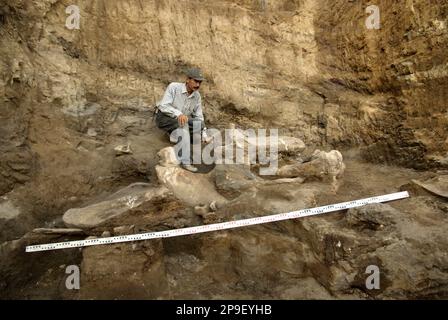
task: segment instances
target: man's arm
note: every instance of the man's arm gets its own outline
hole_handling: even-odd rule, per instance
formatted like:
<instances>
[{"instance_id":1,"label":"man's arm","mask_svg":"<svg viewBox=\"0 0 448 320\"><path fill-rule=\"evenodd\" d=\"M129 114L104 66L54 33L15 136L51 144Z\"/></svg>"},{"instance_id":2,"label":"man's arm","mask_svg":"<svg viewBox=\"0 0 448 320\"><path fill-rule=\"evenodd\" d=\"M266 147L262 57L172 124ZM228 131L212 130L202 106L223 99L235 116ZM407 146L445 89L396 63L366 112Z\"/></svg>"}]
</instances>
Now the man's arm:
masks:
<instances>
[{"instance_id":1,"label":"man's arm","mask_svg":"<svg viewBox=\"0 0 448 320\"><path fill-rule=\"evenodd\" d=\"M162 99L159 103L158 105L158 109L163 113L174 118L176 118L183 114L182 113L182 112L175 108L174 108L172 104L173 104L175 95L175 89L172 83L167 88Z\"/></svg>"}]
</instances>

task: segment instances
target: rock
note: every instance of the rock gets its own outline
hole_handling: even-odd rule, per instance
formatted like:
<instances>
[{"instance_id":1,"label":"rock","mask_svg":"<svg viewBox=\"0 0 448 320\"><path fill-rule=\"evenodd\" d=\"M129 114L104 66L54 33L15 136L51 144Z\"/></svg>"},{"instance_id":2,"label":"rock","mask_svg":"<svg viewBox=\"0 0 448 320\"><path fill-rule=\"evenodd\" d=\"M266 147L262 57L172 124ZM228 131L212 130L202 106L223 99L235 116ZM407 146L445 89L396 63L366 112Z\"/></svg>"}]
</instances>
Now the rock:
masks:
<instances>
[{"instance_id":1,"label":"rock","mask_svg":"<svg viewBox=\"0 0 448 320\"><path fill-rule=\"evenodd\" d=\"M316 178L321 179L327 178L331 180L334 180L341 177L344 172L345 168L342 155L338 150L334 150L327 152L316 150L311 157L310 162L291 164L293 165L286 165L278 169L277 175L283 177L302 177L306 179Z\"/></svg>"},{"instance_id":2,"label":"rock","mask_svg":"<svg viewBox=\"0 0 448 320\"><path fill-rule=\"evenodd\" d=\"M19 238L25 234L30 230L34 228L39 225L39 223L26 207L19 206L20 202L21 203L19 199L12 199L6 196L0 198L0 243L11 240Z\"/></svg>"},{"instance_id":3,"label":"rock","mask_svg":"<svg viewBox=\"0 0 448 320\"><path fill-rule=\"evenodd\" d=\"M70 116L79 118L80 117L85 117L93 115L98 112L101 108L100 104L94 103L88 103L90 102L83 103L79 102L64 108L62 110L63 113Z\"/></svg>"},{"instance_id":4,"label":"rock","mask_svg":"<svg viewBox=\"0 0 448 320\"><path fill-rule=\"evenodd\" d=\"M122 235L126 235L133 234L134 232L134 225L130 225L132 226L123 226L115 227L113 230L113 234L116 236Z\"/></svg>"},{"instance_id":5,"label":"rock","mask_svg":"<svg viewBox=\"0 0 448 320\"><path fill-rule=\"evenodd\" d=\"M203 217L208 213L209 213L209 207L206 205L201 205L199 206L195 206L194 208L194 212L195 214L200 216Z\"/></svg>"},{"instance_id":6,"label":"rock","mask_svg":"<svg viewBox=\"0 0 448 320\"><path fill-rule=\"evenodd\" d=\"M84 230L80 229L70 228L72 229L62 228L37 228L32 231L33 233L42 234L48 234L67 235L85 235L85 234Z\"/></svg>"},{"instance_id":7,"label":"rock","mask_svg":"<svg viewBox=\"0 0 448 320\"><path fill-rule=\"evenodd\" d=\"M101 141L90 139L84 139L80 141L79 141L77 145L76 149L83 152L93 152L97 150L99 150L104 147L104 145Z\"/></svg>"},{"instance_id":8,"label":"rock","mask_svg":"<svg viewBox=\"0 0 448 320\"><path fill-rule=\"evenodd\" d=\"M64 223L69 227L82 228L92 228L98 226L111 219L116 218L143 204L147 205L153 201L159 201L172 195L166 187L154 187L150 185L141 183L137 183L118 191L114 194L110 196L105 200L95 204L82 208L74 208L69 210L64 214L63 219Z\"/></svg>"},{"instance_id":9,"label":"rock","mask_svg":"<svg viewBox=\"0 0 448 320\"><path fill-rule=\"evenodd\" d=\"M120 145L114 148L115 151L117 156L119 155L126 154L132 154L132 151L129 144L125 145Z\"/></svg>"},{"instance_id":10,"label":"rock","mask_svg":"<svg viewBox=\"0 0 448 320\"><path fill-rule=\"evenodd\" d=\"M410 182L404 184L399 187L399 191L405 191L409 193L411 197L412 196L414 197L417 196L433 196L433 194L425 189L423 188L419 185L415 183L411 180Z\"/></svg>"},{"instance_id":11,"label":"rock","mask_svg":"<svg viewBox=\"0 0 448 320\"><path fill-rule=\"evenodd\" d=\"M292 300L290 299L299 300L309 300L313 299L326 300L330 300L335 299L325 287L321 284L314 278L309 277L307 278L301 278L289 283L282 285L275 289L276 291L273 296L277 296L281 299L286 300Z\"/></svg>"},{"instance_id":12,"label":"rock","mask_svg":"<svg viewBox=\"0 0 448 320\"><path fill-rule=\"evenodd\" d=\"M117 179L122 179L132 177L147 177L149 169L145 159L136 155L129 155L125 154L125 155L120 156L113 159L111 171Z\"/></svg>"},{"instance_id":13,"label":"rock","mask_svg":"<svg viewBox=\"0 0 448 320\"><path fill-rule=\"evenodd\" d=\"M333 177L340 178L343 174L345 170L345 164L343 163L343 159L342 155L339 151L335 150L328 152L321 151L316 149L312 156L311 161L320 161L323 163L324 171L328 175Z\"/></svg>"},{"instance_id":14,"label":"rock","mask_svg":"<svg viewBox=\"0 0 448 320\"><path fill-rule=\"evenodd\" d=\"M195 214L201 217L204 223L205 224L209 224L221 222L222 220L220 216L214 212L210 212L208 204L203 206L195 206L194 211Z\"/></svg>"},{"instance_id":15,"label":"rock","mask_svg":"<svg viewBox=\"0 0 448 320\"><path fill-rule=\"evenodd\" d=\"M446 213L448 213L448 203L438 203L438 205L439 209Z\"/></svg>"},{"instance_id":16,"label":"rock","mask_svg":"<svg viewBox=\"0 0 448 320\"><path fill-rule=\"evenodd\" d=\"M80 251L76 249L57 250L49 252L41 252L29 253L25 252L25 247L31 245L61 242L79 240L79 235L65 234L51 234L30 232L15 240L4 242L0 245L0 295L1 299L13 299L23 294L23 298L31 295L40 296L36 291L40 291L43 286L46 292L40 295L42 297L53 297L57 296L58 287L47 286L54 281L58 282L62 279L49 279L40 287L37 282L47 275L49 270L63 263L69 265L77 265L80 260ZM63 270L59 275L64 275Z\"/></svg>"},{"instance_id":17,"label":"rock","mask_svg":"<svg viewBox=\"0 0 448 320\"><path fill-rule=\"evenodd\" d=\"M111 233L108 231L104 231L101 235L101 237L106 238L111 237Z\"/></svg>"},{"instance_id":18,"label":"rock","mask_svg":"<svg viewBox=\"0 0 448 320\"><path fill-rule=\"evenodd\" d=\"M141 242L133 249L132 244L128 243L97 246L88 247L83 250L82 255L81 273L82 285L79 292L82 299L154 299L169 298L168 284L164 264L164 252L162 242L159 238L154 240Z\"/></svg>"},{"instance_id":19,"label":"rock","mask_svg":"<svg viewBox=\"0 0 448 320\"><path fill-rule=\"evenodd\" d=\"M445 198L448 198L448 175L439 175L435 177L427 180L423 182L418 180L413 179L412 182L417 185L432 193Z\"/></svg>"},{"instance_id":20,"label":"rock","mask_svg":"<svg viewBox=\"0 0 448 320\"><path fill-rule=\"evenodd\" d=\"M17 163L13 162L15 163L9 163L9 167L14 170L19 172L24 173L28 172L31 168L30 164L26 163Z\"/></svg>"},{"instance_id":21,"label":"rock","mask_svg":"<svg viewBox=\"0 0 448 320\"><path fill-rule=\"evenodd\" d=\"M178 159L175 154L175 151L173 147L166 147L158 152L157 155L159 158L159 165L165 167L174 167L179 166L180 163Z\"/></svg>"},{"instance_id":22,"label":"rock","mask_svg":"<svg viewBox=\"0 0 448 320\"><path fill-rule=\"evenodd\" d=\"M95 128L88 128L87 135L91 137L96 137L98 134Z\"/></svg>"},{"instance_id":23,"label":"rock","mask_svg":"<svg viewBox=\"0 0 448 320\"><path fill-rule=\"evenodd\" d=\"M445 250L438 246L433 246L430 250L425 242L419 242L412 244L405 241L399 241L389 245L378 249L375 253L381 263L379 266L381 274L381 298L385 297L389 298L393 297L413 299L420 299L424 297L431 297L434 299L444 299L448 294L448 279L444 270L448 264L448 259Z\"/></svg>"},{"instance_id":24,"label":"rock","mask_svg":"<svg viewBox=\"0 0 448 320\"><path fill-rule=\"evenodd\" d=\"M1 201L0 199L0 219L7 220L15 219L16 218L20 215L20 209L13 204L14 203L9 200L4 201L6 200Z\"/></svg>"},{"instance_id":25,"label":"rock","mask_svg":"<svg viewBox=\"0 0 448 320\"><path fill-rule=\"evenodd\" d=\"M425 211L432 213L432 208L423 209L418 203L424 199L412 198L402 202L409 201L407 206L410 211L397 210L387 204L373 204L358 208L350 209L347 213L345 219L337 221L320 217L300 220L304 230L299 229L298 234L307 234L312 236L308 238L315 253L316 262L309 261L309 267L316 279L334 294L349 291L354 288L358 288L369 297L388 298L402 298L441 297L447 295L447 278L443 276L443 270L448 263L445 251L448 244L444 236L445 230L445 224L438 214L433 217L439 221L431 221ZM380 290L367 290L365 285L366 277L366 268L370 265L378 266L381 277ZM415 222L422 216L426 216L425 225ZM433 223L440 224L435 229Z\"/></svg>"},{"instance_id":26,"label":"rock","mask_svg":"<svg viewBox=\"0 0 448 320\"><path fill-rule=\"evenodd\" d=\"M219 204L223 204L227 202L225 198L217 192L210 176L210 174L205 174L193 173L178 167L166 167L158 165L156 169L157 176L161 184L162 184L172 191L176 198L191 206L207 204L215 200Z\"/></svg>"},{"instance_id":27,"label":"rock","mask_svg":"<svg viewBox=\"0 0 448 320\"><path fill-rule=\"evenodd\" d=\"M262 184L262 179L258 177L250 171L250 167L246 165L230 164L217 164L214 170L215 184L218 191L225 196L230 198L234 198L239 195L243 192L257 184Z\"/></svg>"},{"instance_id":28,"label":"rock","mask_svg":"<svg viewBox=\"0 0 448 320\"><path fill-rule=\"evenodd\" d=\"M209 206L209 209L214 212L218 210L219 208L218 203L217 205L216 201L212 201Z\"/></svg>"},{"instance_id":29,"label":"rock","mask_svg":"<svg viewBox=\"0 0 448 320\"><path fill-rule=\"evenodd\" d=\"M348 224L355 227L362 229L360 230L367 229L377 231L386 230L390 230L397 222L400 216L399 212L388 204L380 204L370 204L362 207L349 209L346 215L346 219Z\"/></svg>"},{"instance_id":30,"label":"rock","mask_svg":"<svg viewBox=\"0 0 448 320\"><path fill-rule=\"evenodd\" d=\"M217 214L213 212L208 212L210 213L207 213L202 216L204 224L213 224L222 222L222 218Z\"/></svg>"}]
</instances>

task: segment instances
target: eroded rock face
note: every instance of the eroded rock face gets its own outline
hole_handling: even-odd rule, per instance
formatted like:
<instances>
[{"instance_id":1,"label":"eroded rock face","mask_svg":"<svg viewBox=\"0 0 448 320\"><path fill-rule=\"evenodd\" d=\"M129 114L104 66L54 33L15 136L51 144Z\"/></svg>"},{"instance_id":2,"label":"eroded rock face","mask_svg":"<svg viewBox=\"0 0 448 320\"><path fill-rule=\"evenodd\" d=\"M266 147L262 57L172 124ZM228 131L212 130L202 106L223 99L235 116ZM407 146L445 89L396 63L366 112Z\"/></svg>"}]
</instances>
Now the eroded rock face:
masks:
<instances>
[{"instance_id":1,"label":"eroded rock face","mask_svg":"<svg viewBox=\"0 0 448 320\"><path fill-rule=\"evenodd\" d=\"M66 3L46 0L26 5L17 0L2 5L3 29L1 51L2 60L0 89L5 97L2 120L2 151L6 161L0 163L0 191L7 192L16 185L29 182L35 173L44 173L51 177L68 168L75 173L87 168L101 176L107 176L109 146L124 144L138 136L148 136L144 145L154 153L162 146L151 147L158 140L146 132L150 123L149 107L161 97L168 81L183 80L181 69L190 65L200 65L210 81L203 88L208 104L206 112L211 126L236 120L245 128L279 128L308 143L329 143L334 146L364 145L366 158L377 161L394 161L412 166L442 165L447 156L445 107L446 93L446 57L447 29L445 25L443 3L433 8L421 0L411 3L379 4L383 24L378 31L365 28L365 6L354 2L315 0L290 2L282 0L268 1L264 9L259 2L221 0L207 5L193 2L181 11L175 1L166 1L162 7L153 0L140 5L131 1L111 0L105 6L101 0L79 5L83 23L79 30L70 30L64 25ZM49 147L64 158L60 161L52 161ZM199 22L191 29L183 28L193 17ZM91 163L89 167L76 168L81 159ZM188 39L195 43L194 49L179 39ZM438 39L429 49L425 39ZM180 54L193 49L191 57ZM149 34L146 30L161 30ZM345 50L337 49L341 43Z\"/></svg>"},{"instance_id":2,"label":"eroded rock face","mask_svg":"<svg viewBox=\"0 0 448 320\"><path fill-rule=\"evenodd\" d=\"M2 196L4 197L0 197L0 242L21 238L20 237L32 228L39 224L39 223L32 214L33 213L22 207L17 199L14 201L7 196Z\"/></svg>"},{"instance_id":3,"label":"eroded rock face","mask_svg":"<svg viewBox=\"0 0 448 320\"><path fill-rule=\"evenodd\" d=\"M76 240L80 240L79 236L68 233L59 233L34 231L27 233L19 239L3 242L0 246L0 273L2 276L0 280L0 297L3 299L16 299L19 297L23 299L35 298L36 299L61 298L64 292L66 293L66 298L74 299L74 294L67 291L64 284L65 280L65 265L79 265L81 258L80 251L76 249L63 250L51 253L51 258L48 257L48 253L35 253L31 254L25 252L25 247L29 245ZM46 287L46 292L40 290L41 285Z\"/></svg>"},{"instance_id":4,"label":"eroded rock face","mask_svg":"<svg viewBox=\"0 0 448 320\"><path fill-rule=\"evenodd\" d=\"M79 296L83 299L138 299L144 297L150 299L165 298L169 298L168 284L165 270L163 244L161 240L154 240L137 243L133 245L125 244L121 244L99 247L92 247L84 249L82 255L83 256L81 265L83 284ZM102 288L101 293L98 292L98 288Z\"/></svg>"},{"instance_id":5,"label":"eroded rock face","mask_svg":"<svg viewBox=\"0 0 448 320\"><path fill-rule=\"evenodd\" d=\"M414 214L413 210L419 209L419 214L425 214L430 208L425 206L418 200L409 199L415 203L411 204L411 212L404 212L397 210L386 204L377 204L349 210L343 219L333 222L323 219L313 218L302 221L302 225L305 230L312 247L319 252L314 262L310 262L312 272L331 292L348 293L353 292L354 288L358 289L370 296L383 298L390 297L400 298L413 297L439 297L446 296L448 280L440 271L448 261L443 253L443 248L446 244L446 239L440 237L443 228L433 228L439 222L440 215L434 220L426 220L427 226L416 224L410 216ZM368 290L365 283L366 279L363 275L369 265L377 266L381 273L381 285L379 290ZM436 243L428 244L429 229L433 230L432 239L439 239Z\"/></svg>"},{"instance_id":6,"label":"eroded rock face","mask_svg":"<svg viewBox=\"0 0 448 320\"><path fill-rule=\"evenodd\" d=\"M317 14L315 34L319 50L318 60L329 80L326 86L329 90L324 93L326 97L323 114L326 125L323 136L330 141L355 140L360 138L367 144L363 154L367 159L380 162L394 162L404 165L420 168L433 164L443 165L447 150L445 145L446 131L442 127L446 124L445 103L448 83L446 79L448 75L446 65L448 57L444 51L448 41L448 30L446 26L446 3L440 3L436 6L429 6L423 1L387 3L380 2L376 4L381 13L381 27L377 30L370 30L364 27L366 15L361 14L369 4L342 1L337 2L326 0L318 2L319 9ZM346 107L350 104L354 106L351 111ZM363 92L368 92L372 96L366 97ZM340 45L344 50L334 50ZM429 42L432 50L427 51ZM358 120L352 118L356 113ZM349 131L358 133L353 136ZM380 97L379 92L386 93ZM333 90L342 90L337 93Z\"/></svg>"},{"instance_id":7,"label":"eroded rock face","mask_svg":"<svg viewBox=\"0 0 448 320\"><path fill-rule=\"evenodd\" d=\"M15 206L11 201L6 200L6 201L2 199L0 203L0 219L6 220L10 220L16 218L20 215L20 209Z\"/></svg>"},{"instance_id":8,"label":"eroded rock face","mask_svg":"<svg viewBox=\"0 0 448 320\"><path fill-rule=\"evenodd\" d=\"M160 99L169 81L184 81L183 69L193 65L201 67L208 79L202 87L207 126L223 128L233 121L241 128L278 128L281 133L279 152L301 154L304 144L328 148L361 147L365 160L403 165L421 169L447 166L447 48L446 4L441 1L434 5L422 0L389 2L379 1L381 30L365 29L365 2L339 0L191 1L180 7L177 1L92 0L80 3L81 29L72 31L65 26L66 1L0 0L0 153L0 196L12 190L23 204L1 203L2 240L13 240L2 244L0 291L7 297L71 297L64 286L64 264L80 264L81 258L73 253L24 255L24 245L74 239L80 232L48 228L20 237L37 222L22 224L35 213L41 216L40 227L65 213L69 225L82 227L82 233L103 234L123 233L191 226L205 221L187 212L194 206L218 203L209 222L303 209L325 201L330 196L328 179L343 181L344 165L339 153L317 153L310 161L280 168L281 176L298 178L266 180L251 176L247 167L243 170L222 166L209 175L194 175L176 166L170 150L158 167L157 153L168 144L151 119L150 106ZM319 217L246 230L166 241L135 251L127 245L86 249L82 274L92 282L84 295L90 299L107 295L93 286L106 287L117 294L112 297L167 297L167 285L178 298L252 298L337 297L372 298L447 297L446 282L446 205L444 183L420 179L431 193L424 198L414 197L395 209L379 206L350 211L346 217ZM126 190L83 208L78 208L102 192L109 193L128 182L147 181L162 183L167 189L148 186L146 191ZM365 288L365 267L376 263L382 272L382 289L374 294ZM335 196L349 200L358 191L359 181ZM389 188L364 186L363 193L389 192ZM114 270L118 285L105 282ZM39 293L34 293L38 282L46 284ZM131 150L113 150L119 146L131 146ZM135 266L125 263L135 258ZM113 259L107 266L107 253Z\"/></svg>"},{"instance_id":9,"label":"eroded rock face","mask_svg":"<svg viewBox=\"0 0 448 320\"><path fill-rule=\"evenodd\" d=\"M350 225L360 229L361 230L379 230L386 229L395 228L394 224L396 224L399 219L400 213L396 210L388 205L382 204L372 204L359 208L353 208L348 210L346 217L347 221Z\"/></svg>"}]
</instances>

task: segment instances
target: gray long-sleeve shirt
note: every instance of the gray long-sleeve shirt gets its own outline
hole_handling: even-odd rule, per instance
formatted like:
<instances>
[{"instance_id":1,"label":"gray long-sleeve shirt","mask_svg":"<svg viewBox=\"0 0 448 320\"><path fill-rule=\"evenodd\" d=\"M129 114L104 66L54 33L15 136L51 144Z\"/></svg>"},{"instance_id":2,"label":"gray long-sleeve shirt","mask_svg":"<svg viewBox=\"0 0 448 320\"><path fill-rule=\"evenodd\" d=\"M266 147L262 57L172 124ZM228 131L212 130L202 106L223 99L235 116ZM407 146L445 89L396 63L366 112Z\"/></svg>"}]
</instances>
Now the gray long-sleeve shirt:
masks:
<instances>
[{"instance_id":1,"label":"gray long-sleeve shirt","mask_svg":"<svg viewBox=\"0 0 448 320\"><path fill-rule=\"evenodd\" d=\"M202 109L201 95L198 91L194 91L191 95L189 95L185 83L181 83L173 82L167 88L161 101L157 105L159 110L165 114L175 118L182 114L205 121L204 120Z\"/></svg>"}]
</instances>

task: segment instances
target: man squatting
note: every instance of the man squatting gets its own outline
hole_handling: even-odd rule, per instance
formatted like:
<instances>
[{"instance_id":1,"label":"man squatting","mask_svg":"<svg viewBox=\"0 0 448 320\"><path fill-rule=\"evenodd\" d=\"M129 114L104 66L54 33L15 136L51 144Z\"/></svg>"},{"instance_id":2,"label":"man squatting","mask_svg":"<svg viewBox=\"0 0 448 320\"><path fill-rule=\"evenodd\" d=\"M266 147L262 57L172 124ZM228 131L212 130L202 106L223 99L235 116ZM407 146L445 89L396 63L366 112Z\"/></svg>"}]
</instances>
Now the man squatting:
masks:
<instances>
[{"instance_id":1,"label":"man squatting","mask_svg":"<svg viewBox=\"0 0 448 320\"><path fill-rule=\"evenodd\" d=\"M192 172L196 172L199 170L191 164L190 152L185 152L190 150L190 145L193 140L193 135L197 134L201 135L201 131L205 128L204 118L202 108L201 96L199 90L201 83L205 80L201 71L196 68L188 69L186 73L187 78L185 83L175 82L169 84L161 101L157 104L156 117L156 123L158 127L166 132L170 135L170 141L175 143L180 142L180 154L176 154L183 168ZM179 128L183 130L175 130Z\"/></svg>"}]
</instances>

